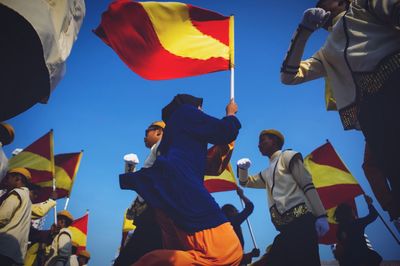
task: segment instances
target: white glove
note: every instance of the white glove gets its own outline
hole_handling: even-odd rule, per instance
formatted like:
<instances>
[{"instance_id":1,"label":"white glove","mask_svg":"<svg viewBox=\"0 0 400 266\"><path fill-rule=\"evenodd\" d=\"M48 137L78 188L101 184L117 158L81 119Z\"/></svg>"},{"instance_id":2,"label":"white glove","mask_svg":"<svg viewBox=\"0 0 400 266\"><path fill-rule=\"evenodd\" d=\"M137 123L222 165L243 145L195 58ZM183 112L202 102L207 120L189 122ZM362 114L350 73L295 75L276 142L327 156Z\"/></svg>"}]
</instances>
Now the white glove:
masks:
<instances>
[{"instance_id":1,"label":"white glove","mask_svg":"<svg viewBox=\"0 0 400 266\"><path fill-rule=\"evenodd\" d=\"M317 232L318 237L321 237L325 235L329 230L329 225L328 221L326 217L321 217L317 219L315 223L315 228Z\"/></svg>"},{"instance_id":2,"label":"white glove","mask_svg":"<svg viewBox=\"0 0 400 266\"><path fill-rule=\"evenodd\" d=\"M305 27L312 31L314 31L321 27L323 27L328 20L330 16L331 12L329 11L325 11L324 9L320 8L310 8L306 10L305 9L302 20L300 24Z\"/></svg>"},{"instance_id":3,"label":"white glove","mask_svg":"<svg viewBox=\"0 0 400 266\"><path fill-rule=\"evenodd\" d=\"M126 154L123 158L125 162L129 164L133 164L135 165L139 163L139 160L137 155L133 153L129 154Z\"/></svg>"},{"instance_id":4,"label":"white glove","mask_svg":"<svg viewBox=\"0 0 400 266\"><path fill-rule=\"evenodd\" d=\"M249 167L250 169L251 163L250 159L246 158L243 158L237 161L237 167L242 168L240 169L247 170Z\"/></svg>"}]
</instances>

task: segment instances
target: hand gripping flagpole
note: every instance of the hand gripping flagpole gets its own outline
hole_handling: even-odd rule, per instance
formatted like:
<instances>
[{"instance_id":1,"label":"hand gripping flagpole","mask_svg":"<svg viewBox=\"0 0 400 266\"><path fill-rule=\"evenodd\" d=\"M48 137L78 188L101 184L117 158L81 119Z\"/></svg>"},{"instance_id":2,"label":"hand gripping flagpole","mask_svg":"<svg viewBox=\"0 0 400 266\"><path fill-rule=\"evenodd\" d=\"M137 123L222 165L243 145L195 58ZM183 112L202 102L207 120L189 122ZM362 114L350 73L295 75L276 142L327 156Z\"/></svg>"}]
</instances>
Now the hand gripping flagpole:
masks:
<instances>
[{"instance_id":1,"label":"hand gripping flagpole","mask_svg":"<svg viewBox=\"0 0 400 266\"><path fill-rule=\"evenodd\" d=\"M255 239L253 231L250 223L248 219L249 218L246 218L246 222L248 226L249 230L252 240L254 247L254 248L258 249ZM242 199L240 199L241 205L242 205L242 209L244 209L245 208L244 203Z\"/></svg>"}]
</instances>

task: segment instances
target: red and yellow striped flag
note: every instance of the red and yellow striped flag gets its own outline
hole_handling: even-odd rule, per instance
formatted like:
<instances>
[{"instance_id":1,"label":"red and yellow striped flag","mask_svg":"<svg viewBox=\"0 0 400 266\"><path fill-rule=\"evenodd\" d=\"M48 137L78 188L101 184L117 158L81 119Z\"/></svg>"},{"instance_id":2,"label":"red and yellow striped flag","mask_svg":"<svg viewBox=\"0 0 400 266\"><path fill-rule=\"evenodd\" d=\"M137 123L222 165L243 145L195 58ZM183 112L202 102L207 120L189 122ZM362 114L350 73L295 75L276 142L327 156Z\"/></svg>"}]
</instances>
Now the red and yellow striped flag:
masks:
<instances>
[{"instance_id":1,"label":"red and yellow striped flag","mask_svg":"<svg viewBox=\"0 0 400 266\"><path fill-rule=\"evenodd\" d=\"M76 152L78 153L73 153L59 154L55 156L55 174L56 184L57 198L69 197L71 193L73 184L79 167L83 152ZM53 181L44 182L38 183L42 188L40 197L49 197L52 190Z\"/></svg>"},{"instance_id":2,"label":"red and yellow striped flag","mask_svg":"<svg viewBox=\"0 0 400 266\"><path fill-rule=\"evenodd\" d=\"M304 159L304 164L306 168L312 176L312 179L323 204L327 211L328 215L328 220L331 225L330 232L318 241L323 244L329 244L336 243L336 227L334 220L333 215L336 208L339 204L344 203L352 202L356 196L363 194L363 191L355 178L344 164L330 143L328 142L316 149Z\"/></svg>"},{"instance_id":3,"label":"red and yellow striped flag","mask_svg":"<svg viewBox=\"0 0 400 266\"><path fill-rule=\"evenodd\" d=\"M225 170L218 176L205 176L204 179L204 184L206 188L210 193L217 192L228 191L237 189L237 185L236 181L232 168L231 164L229 163Z\"/></svg>"},{"instance_id":4,"label":"red and yellow striped flag","mask_svg":"<svg viewBox=\"0 0 400 266\"><path fill-rule=\"evenodd\" d=\"M76 244L78 247L78 251L85 250L86 250L87 243L88 223L88 213L85 214L85 215L80 218L74 220L72 224L68 229L71 231L72 235L72 243Z\"/></svg>"},{"instance_id":5,"label":"red and yellow striped flag","mask_svg":"<svg viewBox=\"0 0 400 266\"><path fill-rule=\"evenodd\" d=\"M15 156L11 157L9 161L9 169L17 167L23 167L27 168L30 172L32 176L32 183L37 184L50 182L52 184L53 179L55 170L54 163L54 159L53 148L54 144L53 137L53 132L52 130L37 140L27 147L21 152ZM39 196L34 202L34 203L43 201L48 199L49 193L41 191ZM47 195L42 197L45 193Z\"/></svg>"},{"instance_id":6,"label":"red and yellow striped flag","mask_svg":"<svg viewBox=\"0 0 400 266\"><path fill-rule=\"evenodd\" d=\"M227 191L232 190L236 190L237 188L236 180L230 163L230 158L231 158L234 146L234 142L227 145L215 145L208 149L207 156L206 175L204 178L204 184L206 188L210 193L215 192Z\"/></svg>"},{"instance_id":7,"label":"red and yellow striped flag","mask_svg":"<svg viewBox=\"0 0 400 266\"><path fill-rule=\"evenodd\" d=\"M178 78L198 75L217 71L228 70L233 64L233 17L223 16L212 11L193 6L189 4L174 2L136 2L129 0L117 0L110 5L107 11L103 13L100 25L94 32L99 37L116 52L129 68L144 78L151 80L158 80Z\"/></svg>"}]
</instances>

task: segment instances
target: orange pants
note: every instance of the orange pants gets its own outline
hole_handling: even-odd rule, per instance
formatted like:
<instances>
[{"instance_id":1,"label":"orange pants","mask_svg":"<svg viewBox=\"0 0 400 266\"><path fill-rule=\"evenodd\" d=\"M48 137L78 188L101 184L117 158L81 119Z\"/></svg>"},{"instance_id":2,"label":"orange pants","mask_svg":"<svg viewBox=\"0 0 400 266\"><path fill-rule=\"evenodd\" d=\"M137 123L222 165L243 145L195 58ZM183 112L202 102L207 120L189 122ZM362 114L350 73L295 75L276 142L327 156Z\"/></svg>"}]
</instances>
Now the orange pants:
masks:
<instances>
[{"instance_id":1,"label":"orange pants","mask_svg":"<svg viewBox=\"0 0 400 266\"><path fill-rule=\"evenodd\" d=\"M163 244L165 249L152 251L143 256L140 260L133 264L135 266L143 266L156 265L163 266L174 265L179 266L194 265L198 266L225 265L239 265L243 254L241 244L230 223L228 222L214 228L208 229L191 234L185 232L175 226L172 220L165 216L162 212L158 211L157 215L163 235Z\"/></svg>"}]
</instances>

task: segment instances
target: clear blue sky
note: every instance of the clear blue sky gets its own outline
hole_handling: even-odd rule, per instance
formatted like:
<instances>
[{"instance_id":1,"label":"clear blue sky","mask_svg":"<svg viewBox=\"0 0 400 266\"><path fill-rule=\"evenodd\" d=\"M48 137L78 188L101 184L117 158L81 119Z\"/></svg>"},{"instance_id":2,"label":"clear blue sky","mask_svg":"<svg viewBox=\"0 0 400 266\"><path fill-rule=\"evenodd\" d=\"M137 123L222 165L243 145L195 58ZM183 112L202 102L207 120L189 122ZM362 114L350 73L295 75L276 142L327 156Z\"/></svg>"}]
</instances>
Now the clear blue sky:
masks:
<instances>
[{"instance_id":1,"label":"clear blue sky","mask_svg":"<svg viewBox=\"0 0 400 266\"><path fill-rule=\"evenodd\" d=\"M89 208L88 249L92 255L91 265L109 265L115 254L120 243L123 213L136 194L131 191L119 190L118 175L124 170L123 155L132 152L138 154L142 164L148 152L143 143L144 130L153 121L160 119L162 108L178 93L188 93L204 98L204 112L221 118L229 98L229 72L220 72L196 77L164 81L147 81L130 71L113 51L91 32L99 24L101 15L111 1L101 0L86 0L87 13L77 41L67 62L67 74L51 96L48 105L37 105L24 113L8 121L15 127L16 135L14 143L5 149L9 157L12 149L25 147L50 130L54 128L55 144L55 154L85 150L72 194L69 209L75 217L80 217ZM293 33L297 26L305 9L316 4L311 0L267 1L263 0L243 1L220 0L216 1L199 1L187 1L194 5L213 10L225 15L235 14L236 98L239 108L238 116L243 126L237 140L232 163L243 157L250 157L253 163L250 172L255 173L268 166L268 159L260 155L257 148L258 134L264 128L278 128L286 137L285 148L292 148L306 155L329 139L366 192L372 194L361 169L364 141L361 132L343 131L338 114L334 112L326 112L324 106L324 82L319 80L293 87L281 85L279 71ZM255 204L255 212L249 217L259 246L263 251L277 233L270 221L265 190L245 189L245 193ZM374 247L386 259L400 259L399 247L380 221L376 220L366 231ZM323 43L327 32L317 31L307 45L305 55L310 57ZM239 199L234 191L213 194L221 205L229 202L240 208ZM242 227L245 237L245 251L251 250L252 243L244 223ZM320 246L321 257L328 260L332 258L329 247ZM360 216L367 213L366 205L362 199L357 199ZM387 221L389 217L376 205ZM59 206L65 206L61 199Z\"/></svg>"}]
</instances>

